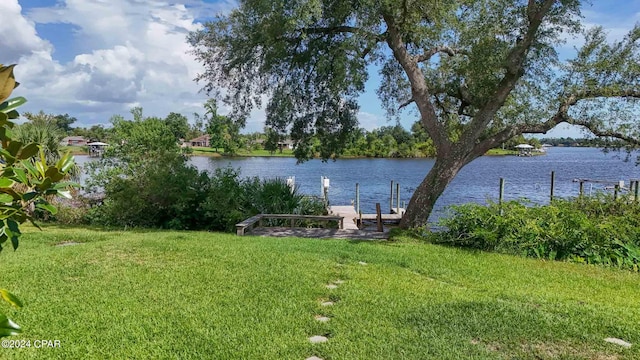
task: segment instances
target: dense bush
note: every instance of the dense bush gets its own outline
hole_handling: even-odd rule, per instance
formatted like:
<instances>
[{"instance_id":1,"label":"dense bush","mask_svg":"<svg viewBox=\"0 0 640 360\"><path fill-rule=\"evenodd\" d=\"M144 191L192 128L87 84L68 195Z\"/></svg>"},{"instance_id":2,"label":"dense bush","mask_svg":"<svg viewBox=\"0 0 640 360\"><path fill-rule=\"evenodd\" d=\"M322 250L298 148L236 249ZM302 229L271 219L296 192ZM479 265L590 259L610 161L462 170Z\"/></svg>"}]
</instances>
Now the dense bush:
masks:
<instances>
[{"instance_id":1,"label":"dense bush","mask_svg":"<svg viewBox=\"0 0 640 360\"><path fill-rule=\"evenodd\" d=\"M199 203L207 195L208 175L199 173L197 169L187 165L179 156L166 154L162 157L138 163L135 172L126 176L113 176L104 181L104 188L105 198L103 204L92 209L90 213L90 221L99 225L179 229L196 229L202 226L199 215Z\"/></svg>"},{"instance_id":2,"label":"dense bush","mask_svg":"<svg viewBox=\"0 0 640 360\"><path fill-rule=\"evenodd\" d=\"M76 219L98 225L178 229L234 231L236 223L259 213L321 214L325 211L322 202L301 196L296 190L292 191L283 179L261 180L257 178L241 179L238 172L231 168L218 169L212 174L200 171L175 157L172 163L170 160L160 161L156 159L138 166L136 173L127 177L115 176L106 181L104 186L105 198L102 204L91 209L85 218L77 216L78 208L62 210L70 212L69 216L63 215L61 219Z\"/></svg>"},{"instance_id":3,"label":"dense bush","mask_svg":"<svg viewBox=\"0 0 640 360\"><path fill-rule=\"evenodd\" d=\"M156 118L144 118L139 107L132 110L133 120L126 120L118 115L112 118L113 128L111 137L113 142L100 160L89 164L89 178L86 188L89 192L96 192L104 194L104 201L96 206L91 207L85 217L78 216L82 207L76 207L66 216L60 217L66 221L86 221L92 224L113 226L201 230L218 230L233 231L236 223L259 213L284 213L317 214L324 211L324 207L304 198L289 188L284 180L240 179L238 171L230 168L217 169L214 173L202 172L188 163L188 159L177 145L175 137L166 123Z\"/></svg>"},{"instance_id":4,"label":"dense bush","mask_svg":"<svg viewBox=\"0 0 640 360\"><path fill-rule=\"evenodd\" d=\"M556 260L565 260L613 266L630 269L637 271L640 260L640 204L616 200L611 197L602 195L594 197L566 200L555 200L552 204L544 206L530 206L514 201L505 203L501 205L493 203L486 206L475 204L468 204L450 207L453 211L452 216L441 220L440 224L444 227L443 231L428 235L429 241L465 247Z\"/></svg>"}]
</instances>

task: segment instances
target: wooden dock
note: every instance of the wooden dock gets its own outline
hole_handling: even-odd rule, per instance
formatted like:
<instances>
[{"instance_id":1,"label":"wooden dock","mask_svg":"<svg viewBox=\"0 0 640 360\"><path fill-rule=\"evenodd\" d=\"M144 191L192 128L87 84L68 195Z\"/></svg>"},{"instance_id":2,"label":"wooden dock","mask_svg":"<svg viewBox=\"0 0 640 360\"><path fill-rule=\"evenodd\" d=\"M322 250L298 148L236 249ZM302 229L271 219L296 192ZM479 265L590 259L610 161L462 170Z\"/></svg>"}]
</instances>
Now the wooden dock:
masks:
<instances>
[{"instance_id":1,"label":"wooden dock","mask_svg":"<svg viewBox=\"0 0 640 360\"><path fill-rule=\"evenodd\" d=\"M363 214L361 215L357 214L353 206L349 205L345 206L329 206L329 213L332 215L344 217L344 229L358 229L357 224L357 219L362 219L362 221L374 222L377 221L377 214ZM381 214L382 223L396 225L400 223L405 212L405 209L401 208L394 208L390 214ZM395 212L399 210L399 214Z\"/></svg>"},{"instance_id":2,"label":"wooden dock","mask_svg":"<svg viewBox=\"0 0 640 360\"><path fill-rule=\"evenodd\" d=\"M329 206L329 212L331 215L344 217L344 229L349 230L359 230L357 226L356 221L358 219L358 215L355 210L353 206L348 205L346 206Z\"/></svg>"}]
</instances>

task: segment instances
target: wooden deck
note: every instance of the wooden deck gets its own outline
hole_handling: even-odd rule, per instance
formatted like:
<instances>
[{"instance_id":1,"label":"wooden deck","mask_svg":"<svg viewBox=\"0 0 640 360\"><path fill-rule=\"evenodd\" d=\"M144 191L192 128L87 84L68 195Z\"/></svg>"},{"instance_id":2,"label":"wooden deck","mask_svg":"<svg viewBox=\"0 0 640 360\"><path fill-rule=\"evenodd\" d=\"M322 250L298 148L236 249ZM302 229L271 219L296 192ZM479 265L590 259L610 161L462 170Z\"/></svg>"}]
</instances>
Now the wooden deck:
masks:
<instances>
[{"instance_id":1,"label":"wooden deck","mask_svg":"<svg viewBox=\"0 0 640 360\"><path fill-rule=\"evenodd\" d=\"M358 215L355 210L353 206L329 206L329 213L332 215L344 217L345 220L343 225L345 230L359 230L356 224L356 219L358 219Z\"/></svg>"},{"instance_id":2,"label":"wooden deck","mask_svg":"<svg viewBox=\"0 0 640 360\"><path fill-rule=\"evenodd\" d=\"M257 236L280 237L295 237L325 239L376 240L384 240L388 239L388 227L382 232L358 228L358 220L362 218L362 222L374 222L378 220L376 214L357 214L353 206L349 205L345 206L329 206L329 215L323 216L314 216L283 214L259 214L240 223L236 224L237 234L241 236L247 234ZM340 229L311 228L295 227L295 220L315 220L338 221ZM398 209L393 209L391 214L381 214L382 222L387 225L392 224L399 224L404 213L404 209L400 208L400 214L392 213ZM263 220L267 218L282 219L287 219L291 221L291 227L263 227Z\"/></svg>"}]
</instances>

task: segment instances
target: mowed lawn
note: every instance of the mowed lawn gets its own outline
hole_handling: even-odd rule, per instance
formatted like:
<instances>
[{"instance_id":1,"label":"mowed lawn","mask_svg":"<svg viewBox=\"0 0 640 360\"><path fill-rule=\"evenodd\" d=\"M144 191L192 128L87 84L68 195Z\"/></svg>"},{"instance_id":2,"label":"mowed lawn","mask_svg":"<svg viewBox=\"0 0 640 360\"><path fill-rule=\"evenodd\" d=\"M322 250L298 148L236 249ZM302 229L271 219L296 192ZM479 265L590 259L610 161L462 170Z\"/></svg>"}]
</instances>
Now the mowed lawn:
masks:
<instances>
[{"instance_id":1,"label":"mowed lawn","mask_svg":"<svg viewBox=\"0 0 640 360\"><path fill-rule=\"evenodd\" d=\"M414 243L407 240L394 243L354 242L341 240L241 237L221 233L141 231L113 232L88 229L46 227L44 232L27 227L17 252L7 248L0 255L1 287L13 291L26 305L19 312L2 307L25 331L14 340L60 340L60 348L0 349L0 358L139 359L305 359L311 356L335 359L640 359L640 276L634 273L589 266L535 260ZM605 337L621 338L634 344L630 349L604 342ZM324 335L329 340L322 344L310 344L309 336ZM319 314L332 319L324 324L314 319ZM344 281L334 290L326 288L327 283ZM70 240L81 245L53 246ZM320 306L325 299L335 301L334 306Z\"/></svg>"}]
</instances>

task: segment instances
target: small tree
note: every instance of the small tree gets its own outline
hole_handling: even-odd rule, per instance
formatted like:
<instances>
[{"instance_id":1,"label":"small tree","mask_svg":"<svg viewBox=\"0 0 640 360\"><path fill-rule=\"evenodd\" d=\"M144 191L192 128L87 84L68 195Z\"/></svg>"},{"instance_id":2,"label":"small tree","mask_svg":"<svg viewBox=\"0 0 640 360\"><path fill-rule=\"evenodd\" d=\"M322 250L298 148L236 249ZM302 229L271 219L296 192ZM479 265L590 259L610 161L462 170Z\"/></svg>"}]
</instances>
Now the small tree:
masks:
<instances>
[{"instance_id":1,"label":"small tree","mask_svg":"<svg viewBox=\"0 0 640 360\"><path fill-rule=\"evenodd\" d=\"M190 129L189 127L188 120L184 115L177 113L172 112L165 118L165 122L173 134L177 142L180 139L185 139Z\"/></svg>"},{"instance_id":2,"label":"small tree","mask_svg":"<svg viewBox=\"0 0 640 360\"><path fill-rule=\"evenodd\" d=\"M33 223L33 219L28 209L33 206L47 212L55 214L58 210L47 202L47 196L58 195L70 197L68 190L70 183L61 183L68 171L74 167L73 157L69 154L64 155L53 165L48 164L43 150L39 144L34 142L24 143L14 138L10 131L14 126L13 120L18 118L19 114L16 109L27 101L24 97L19 97L8 99L12 92L19 84L15 80L13 73L14 65L4 66L0 65L0 185L0 252L8 240L15 251L18 247L21 233L19 228L20 224L29 221ZM20 327L0 312L0 337L15 335L21 331ZM19 299L5 289L0 289L0 298L19 309L22 305Z\"/></svg>"},{"instance_id":3,"label":"small tree","mask_svg":"<svg viewBox=\"0 0 640 360\"><path fill-rule=\"evenodd\" d=\"M210 136L210 146L216 149L223 148L225 153L230 154L235 154L240 146L240 125L236 123L229 117L218 114L217 103L214 99L209 99L205 104L205 111L206 128L207 132Z\"/></svg>"}]
</instances>

